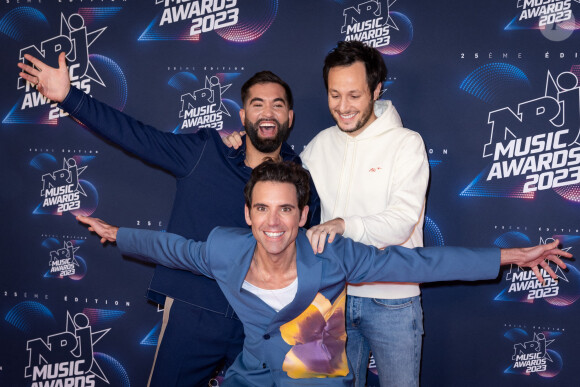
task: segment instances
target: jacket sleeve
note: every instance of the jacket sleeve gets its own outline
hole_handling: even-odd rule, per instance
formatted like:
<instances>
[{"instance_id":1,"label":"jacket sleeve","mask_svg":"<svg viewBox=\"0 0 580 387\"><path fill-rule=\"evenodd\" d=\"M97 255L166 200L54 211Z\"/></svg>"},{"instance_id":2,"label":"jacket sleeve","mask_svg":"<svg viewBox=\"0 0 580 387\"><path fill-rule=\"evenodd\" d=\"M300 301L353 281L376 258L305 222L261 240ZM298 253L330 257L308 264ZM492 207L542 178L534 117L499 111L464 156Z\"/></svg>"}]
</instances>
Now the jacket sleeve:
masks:
<instances>
[{"instance_id":1,"label":"jacket sleeve","mask_svg":"<svg viewBox=\"0 0 580 387\"><path fill-rule=\"evenodd\" d=\"M163 168L177 177L182 177L188 174L197 163L200 157L207 138L199 135L179 135L160 131L133 118L89 96L75 87L71 87L69 93L59 107L70 115L77 121L91 130L103 136L143 160Z\"/></svg>"},{"instance_id":2,"label":"jacket sleeve","mask_svg":"<svg viewBox=\"0 0 580 387\"><path fill-rule=\"evenodd\" d=\"M344 236L363 243L379 247L403 244L409 239L424 215L425 197L429 179L429 166L424 144L420 135L413 132L406 137L393 158L396 164L392 167L396 174L392 180L392 193L389 198L385 198L387 205L384 211L366 216L352 216L344 217L345 225Z\"/></svg>"},{"instance_id":3,"label":"jacket sleeve","mask_svg":"<svg viewBox=\"0 0 580 387\"><path fill-rule=\"evenodd\" d=\"M187 270L197 274L201 274L213 279L210 268L206 242L198 242L184 238L175 234L156 231L125 228L119 228L117 235L117 245L123 254L145 261L163 265L169 268Z\"/></svg>"},{"instance_id":4,"label":"jacket sleeve","mask_svg":"<svg viewBox=\"0 0 580 387\"><path fill-rule=\"evenodd\" d=\"M334 242L328 245L328 254L335 254L334 259L343 263L348 283L354 283L383 281L394 282L415 282L419 283L457 280L470 281L496 278L499 272L500 262L500 248L431 247L410 249L400 246L391 246L382 250L360 243L355 242L347 238L338 237Z\"/></svg>"}]
</instances>

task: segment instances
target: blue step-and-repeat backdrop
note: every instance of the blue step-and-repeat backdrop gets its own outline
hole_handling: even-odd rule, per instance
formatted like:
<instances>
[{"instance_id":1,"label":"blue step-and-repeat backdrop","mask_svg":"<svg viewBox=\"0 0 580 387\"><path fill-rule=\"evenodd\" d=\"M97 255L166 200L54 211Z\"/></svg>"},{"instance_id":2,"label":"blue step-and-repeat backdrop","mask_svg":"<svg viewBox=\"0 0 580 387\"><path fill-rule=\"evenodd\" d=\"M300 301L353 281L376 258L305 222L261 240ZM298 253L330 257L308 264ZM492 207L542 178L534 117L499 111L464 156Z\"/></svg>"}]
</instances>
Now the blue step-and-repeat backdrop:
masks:
<instances>
[{"instance_id":1,"label":"blue step-and-repeat backdrop","mask_svg":"<svg viewBox=\"0 0 580 387\"><path fill-rule=\"evenodd\" d=\"M165 230L176 184L170 175L138 160L72 120L18 76L17 62L29 52L56 66L58 52L65 50L73 84L87 93L165 132L186 133L208 126L225 135L239 129L240 87L255 72L269 68L287 81L295 92L295 124L289 143L299 152L318 131L333 124L327 107L321 66L326 53L340 40L361 40L380 49L390 71L382 98L393 100L407 127L419 132L426 142L431 172L425 228L425 245L529 246L559 238L573 254L580 246L580 37L580 0L423 1L409 0L61 0L4 0L0 6L0 43L3 51L0 72L0 168L5 187L0 190L2 229L0 241L0 386L144 386L156 347L162 313L144 298L153 267L122 258L115 246L104 246L73 218L78 214L94 215L119 225ZM425 333L421 379L424 386L580 386L580 273L574 260L566 271L558 270L558 281L548 279L545 286L517 267L503 269L497 280L481 283L442 283L423 286ZM377 385L371 360L369 386Z\"/></svg>"}]
</instances>

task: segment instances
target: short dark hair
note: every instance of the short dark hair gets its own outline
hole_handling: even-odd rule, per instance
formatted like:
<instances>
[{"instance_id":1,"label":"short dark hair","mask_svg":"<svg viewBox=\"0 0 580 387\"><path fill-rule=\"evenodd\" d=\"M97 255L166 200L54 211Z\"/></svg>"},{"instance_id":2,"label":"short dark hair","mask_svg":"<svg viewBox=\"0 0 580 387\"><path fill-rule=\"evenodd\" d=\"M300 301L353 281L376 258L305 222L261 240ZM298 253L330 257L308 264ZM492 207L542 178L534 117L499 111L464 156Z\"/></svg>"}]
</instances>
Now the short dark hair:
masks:
<instances>
[{"instance_id":1,"label":"short dark hair","mask_svg":"<svg viewBox=\"0 0 580 387\"><path fill-rule=\"evenodd\" d=\"M249 79L244 83L241 89L241 94L242 104L246 104L245 103L248 97L248 93L250 88L256 84L271 83L275 83L280 85L285 89L286 99L289 109L293 109L293 99L292 92L288 84L282 80L279 76L270 71L262 71L255 74Z\"/></svg>"},{"instance_id":2,"label":"short dark hair","mask_svg":"<svg viewBox=\"0 0 580 387\"><path fill-rule=\"evenodd\" d=\"M367 82L371 95L376 87L387 79L387 68L380 52L374 48L367 45L359 41L340 41L335 48L330 51L324 60L323 75L326 89L328 92L328 75L331 68L341 66L349 66L356 62L361 62L365 65Z\"/></svg>"},{"instance_id":3,"label":"short dark hair","mask_svg":"<svg viewBox=\"0 0 580 387\"><path fill-rule=\"evenodd\" d=\"M290 161L275 161L271 159L267 159L251 171L251 176L244 189L245 202L247 207L251 209L253 188L257 183L263 181L279 182L284 183L290 183L295 186L297 195L298 207L301 212L308 203L310 192L310 174L300 165Z\"/></svg>"}]
</instances>

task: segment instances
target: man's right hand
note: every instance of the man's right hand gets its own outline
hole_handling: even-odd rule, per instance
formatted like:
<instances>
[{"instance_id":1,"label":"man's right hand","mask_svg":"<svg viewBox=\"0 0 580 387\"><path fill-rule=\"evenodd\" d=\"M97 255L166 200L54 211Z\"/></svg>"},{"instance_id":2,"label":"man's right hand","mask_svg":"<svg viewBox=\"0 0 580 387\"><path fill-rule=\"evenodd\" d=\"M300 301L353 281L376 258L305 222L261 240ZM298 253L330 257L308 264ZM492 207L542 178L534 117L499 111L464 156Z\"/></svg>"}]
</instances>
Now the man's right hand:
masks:
<instances>
[{"instance_id":1,"label":"man's right hand","mask_svg":"<svg viewBox=\"0 0 580 387\"><path fill-rule=\"evenodd\" d=\"M101 243L111 242L115 242L117 234L119 228L111 225L101 220L101 219L84 216L79 215L75 218L79 221L85 224L89 225L88 230L97 234L101 237Z\"/></svg>"},{"instance_id":2,"label":"man's right hand","mask_svg":"<svg viewBox=\"0 0 580 387\"><path fill-rule=\"evenodd\" d=\"M23 71L18 74L24 79L37 87L37 89L42 95L55 102L62 102L67 95L70 89L70 82L68 69L66 65L66 57L64 52L61 52L58 59L59 67L55 68L47 65L38 59L28 54L23 55L25 59L33 64L35 67L19 62L18 67Z\"/></svg>"},{"instance_id":3,"label":"man's right hand","mask_svg":"<svg viewBox=\"0 0 580 387\"><path fill-rule=\"evenodd\" d=\"M245 130L240 132L234 131L233 133L227 136L223 137L222 138L223 143L230 148L238 149L243 144L242 140L242 136L246 134Z\"/></svg>"}]
</instances>

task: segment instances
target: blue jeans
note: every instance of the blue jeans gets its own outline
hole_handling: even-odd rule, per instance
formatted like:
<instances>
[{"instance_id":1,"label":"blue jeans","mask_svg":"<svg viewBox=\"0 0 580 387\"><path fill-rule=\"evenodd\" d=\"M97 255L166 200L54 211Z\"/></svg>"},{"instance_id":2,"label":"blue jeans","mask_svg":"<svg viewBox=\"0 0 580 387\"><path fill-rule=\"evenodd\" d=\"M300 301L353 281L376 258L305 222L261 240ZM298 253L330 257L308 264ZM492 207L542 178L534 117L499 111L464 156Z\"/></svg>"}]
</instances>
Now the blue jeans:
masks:
<instances>
[{"instance_id":1,"label":"blue jeans","mask_svg":"<svg viewBox=\"0 0 580 387\"><path fill-rule=\"evenodd\" d=\"M423 333L423 316L420 296L400 299L378 299L347 296L347 303L346 327L347 335L347 357L355 378L355 387L365 387L369 356L372 350L375 360L381 387L390 386L390 387L419 386L419 379L422 339Z\"/></svg>"}]
</instances>

